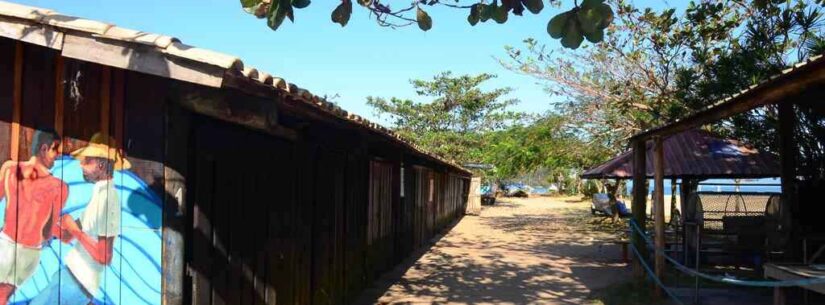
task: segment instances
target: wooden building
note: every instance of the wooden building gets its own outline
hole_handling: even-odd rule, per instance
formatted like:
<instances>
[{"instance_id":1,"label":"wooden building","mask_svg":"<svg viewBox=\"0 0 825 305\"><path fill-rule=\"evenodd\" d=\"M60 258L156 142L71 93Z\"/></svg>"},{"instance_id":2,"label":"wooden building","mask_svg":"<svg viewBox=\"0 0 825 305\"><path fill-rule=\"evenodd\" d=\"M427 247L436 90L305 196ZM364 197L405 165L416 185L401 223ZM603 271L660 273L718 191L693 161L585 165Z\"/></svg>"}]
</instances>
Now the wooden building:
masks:
<instances>
[{"instance_id":1,"label":"wooden building","mask_svg":"<svg viewBox=\"0 0 825 305\"><path fill-rule=\"evenodd\" d=\"M2 170L5 194L0 204L0 223L4 233L0 249L27 247L26 235L44 244L32 246L28 254L0 261L0 284L15 288L7 303L22 304L65 288L55 281L70 272L97 304L344 304L355 298L363 288L465 213L470 173L463 168L422 151L385 128L346 111L282 79L246 66L235 57L186 45L176 38L121 28L110 24L63 15L49 10L0 2L0 157L6 166ZM114 242L107 260L67 259L75 251L93 251L78 242L83 234ZM27 186L43 182L54 186L53 196L26 193ZM45 205L44 211L24 212L28 202ZM48 156L53 142L59 143L57 159ZM18 259L38 259L34 267L25 267ZM84 264L101 266L99 273L84 271ZM74 222L81 222L79 230L71 230ZM91 210L92 203L104 212Z\"/></svg>"}]
</instances>

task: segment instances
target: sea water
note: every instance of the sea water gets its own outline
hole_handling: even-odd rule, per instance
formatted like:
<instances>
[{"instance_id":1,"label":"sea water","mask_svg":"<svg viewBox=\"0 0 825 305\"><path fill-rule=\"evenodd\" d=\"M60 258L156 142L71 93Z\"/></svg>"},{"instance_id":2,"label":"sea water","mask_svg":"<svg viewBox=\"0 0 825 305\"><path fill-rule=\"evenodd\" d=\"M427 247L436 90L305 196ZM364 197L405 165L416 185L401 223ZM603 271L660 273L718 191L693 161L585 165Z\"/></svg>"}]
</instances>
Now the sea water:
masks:
<instances>
[{"instance_id":1,"label":"sea water","mask_svg":"<svg viewBox=\"0 0 825 305\"><path fill-rule=\"evenodd\" d=\"M739 192L772 192L776 193L781 192L781 180L778 178L763 178L761 179L740 179L738 189ZM698 187L698 191L709 192L731 192L736 191L735 181L732 179L710 179L701 181ZM671 195L671 179L664 179L664 195ZM632 181L628 181L626 186L628 195L632 192ZM650 178L648 192L652 194L653 190L653 180ZM681 181L677 180L677 185ZM677 186L678 193L678 185Z\"/></svg>"}]
</instances>

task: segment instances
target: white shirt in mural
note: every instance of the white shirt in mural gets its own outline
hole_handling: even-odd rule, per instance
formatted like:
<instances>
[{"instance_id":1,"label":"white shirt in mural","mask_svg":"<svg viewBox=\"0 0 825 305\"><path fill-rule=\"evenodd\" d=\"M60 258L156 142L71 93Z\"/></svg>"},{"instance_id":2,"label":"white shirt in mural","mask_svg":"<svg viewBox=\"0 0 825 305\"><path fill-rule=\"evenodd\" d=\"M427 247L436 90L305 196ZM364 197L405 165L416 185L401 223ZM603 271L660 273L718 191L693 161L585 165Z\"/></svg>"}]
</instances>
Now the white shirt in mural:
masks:
<instances>
[{"instance_id":1,"label":"white shirt in mural","mask_svg":"<svg viewBox=\"0 0 825 305\"><path fill-rule=\"evenodd\" d=\"M102 237L115 237L120 234L121 204L112 180L97 181L94 186L91 199L80 218L81 227L84 233L93 238ZM76 243L74 247L67 255L65 259L66 264L72 273L90 294L95 295L98 289L100 277L106 266L95 261L82 245Z\"/></svg>"}]
</instances>

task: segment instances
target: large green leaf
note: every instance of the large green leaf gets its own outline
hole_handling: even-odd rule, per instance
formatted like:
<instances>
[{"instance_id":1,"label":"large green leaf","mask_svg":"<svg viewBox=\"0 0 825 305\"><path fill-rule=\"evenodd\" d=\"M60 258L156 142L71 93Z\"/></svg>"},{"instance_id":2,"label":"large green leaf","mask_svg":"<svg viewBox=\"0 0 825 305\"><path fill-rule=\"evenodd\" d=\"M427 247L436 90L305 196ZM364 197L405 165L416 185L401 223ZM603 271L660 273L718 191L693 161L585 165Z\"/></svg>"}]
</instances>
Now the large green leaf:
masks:
<instances>
[{"instance_id":1,"label":"large green leaf","mask_svg":"<svg viewBox=\"0 0 825 305\"><path fill-rule=\"evenodd\" d=\"M594 7L582 7L576 14L577 18L582 29L584 33L591 33L596 31L601 23L602 17L599 11Z\"/></svg>"},{"instance_id":2,"label":"large green leaf","mask_svg":"<svg viewBox=\"0 0 825 305\"><path fill-rule=\"evenodd\" d=\"M596 30L590 33L584 33L584 37L590 42L593 43L597 43L602 41L604 36L604 29L596 29Z\"/></svg>"},{"instance_id":3,"label":"large green leaf","mask_svg":"<svg viewBox=\"0 0 825 305\"><path fill-rule=\"evenodd\" d=\"M605 4L601 4L596 6L596 10L598 11L602 18L601 19L601 23L598 27L603 29L610 25L611 24L614 18L614 14L611 7L609 5Z\"/></svg>"},{"instance_id":4,"label":"large green leaf","mask_svg":"<svg viewBox=\"0 0 825 305\"><path fill-rule=\"evenodd\" d=\"M471 8L470 13L467 18L468 22L473 26L475 26L480 20L479 4L475 4L471 6Z\"/></svg>"},{"instance_id":5,"label":"large green leaf","mask_svg":"<svg viewBox=\"0 0 825 305\"><path fill-rule=\"evenodd\" d=\"M497 22L497 23L502 24L506 22L508 18L508 10L505 6L501 5L502 6L495 6L492 15L492 19Z\"/></svg>"},{"instance_id":6,"label":"large green leaf","mask_svg":"<svg viewBox=\"0 0 825 305\"><path fill-rule=\"evenodd\" d=\"M263 1L261 0L240 0L241 4L243 8L249 8L254 7L258 5Z\"/></svg>"},{"instance_id":7,"label":"large green leaf","mask_svg":"<svg viewBox=\"0 0 825 305\"><path fill-rule=\"evenodd\" d=\"M261 5L263 5L262 0L241 0L241 3L243 8L247 13L251 14L255 14L258 10Z\"/></svg>"},{"instance_id":8,"label":"large green leaf","mask_svg":"<svg viewBox=\"0 0 825 305\"><path fill-rule=\"evenodd\" d=\"M482 4L478 4L479 6L479 17L481 22L485 22L490 19L493 13L494 9L494 7L490 5L481 3Z\"/></svg>"},{"instance_id":9,"label":"large green leaf","mask_svg":"<svg viewBox=\"0 0 825 305\"><path fill-rule=\"evenodd\" d=\"M292 5L293 7L301 9L306 7L310 5L311 1L312 0L292 0Z\"/></svg>"},{"instance_id":10,"label":"large green leaf","mask_svg":"<svg viewBox=\"0 0 825 305\"><path fill-rule=\"evenodd\" d=\"M293 7L290 2L292 1L290 0L282 0L281 7L281 9L285 11L284 13L288 19L292 22L294 22L294 16Z\"/></svg>"},{"instance_id":11,"label":"large green leaf","mask_svg":"<svg viewBox=\"0 0 825 305\"><path fill-rule=\"evenodd\" d=\"M547 31L549 35L553 38L557 39L562 37L564 32L565 26L568 22L568 20L572 13L570 12L565 12L555 16L548 22Z\"/></svg>"},{"instance_id":12,"label":"large green leaf","mask_svg":"<svg viewBox=\"0 0 825 305\"><path fill-rule=\"evenodd\" d=\"M331 17L332 21L340 24L343 28L347 24L351 16L352 10L352 5L351 1L344 1L336 7L336 9L332 12Z\"/></svg>"},{"instance_id":13,"label":"large green leaf","mask_svg":"<svg viewBox=\"0 0 825 305\"><path fill-rule=\"evenodd\" d=\"M430 16L423 10L419 8L418 7L416 14L416 18L419 28L424 31L428 31L432 26L432 20Z\"/></svg>"},{"instance_id":14,"label":"large green leaf","mask_svg":"<svg viewBox=\"0 0 825 305\"><path fill-rule=\"evenodd\" d=\"M545 0L521 0L521 1L524 5L531 13L536 14L540 13L543 10L544 6L543 1Z\"/></svg>"},{"instance_id":15,"label":"large green leaf","mask_svg":"<svg viewBox=\"0 0 825 305\"><path fill-rule=\"evenodd\" d=\"M279 1L273 1L270 5L269 9L267 13L267 24L272 30L277 30L283 22L286 16L287 11L280 6L283 1L277 0Z\"/></svg>"},{"instance_id":16,"label":"large green leaf","mask_svg":"<svg viewBox=\"0 0 825 305\"><path fill-rule=\"evenodd\" d=\"M565 26L564 35L561 40L561 43L563 47L574 49L578 48L582 43L584 38L578 23L573 20L569 20Z\"/></svg>"}]
</instances>

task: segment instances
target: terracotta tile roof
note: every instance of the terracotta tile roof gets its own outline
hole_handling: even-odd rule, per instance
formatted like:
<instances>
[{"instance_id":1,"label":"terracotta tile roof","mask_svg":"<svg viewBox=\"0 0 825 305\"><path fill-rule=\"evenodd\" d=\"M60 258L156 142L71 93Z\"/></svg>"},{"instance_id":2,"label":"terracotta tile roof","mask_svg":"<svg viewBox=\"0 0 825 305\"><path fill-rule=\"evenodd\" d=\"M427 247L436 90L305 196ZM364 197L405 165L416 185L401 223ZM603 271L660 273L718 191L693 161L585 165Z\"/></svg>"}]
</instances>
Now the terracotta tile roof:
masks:
<instances>
[{"instance_id":1,"label":"terracotta tile roof","mask_svg":"<svg viewBox=\"0 0 825 305\"><path fill-rule=\"evenodd\" d=\"M337 117L382 135L414 151L468 173L468 171L452 161L443 159L424 150L399 136L391 130L357 115L348 112L303 88L255 68L246 66L239 57L183 44L179 38L123 28L109 23L60 14L51 10L0 1L0 26L0 36L39 44L56 49L63 49L63 35L67 33L86 35L95 39L100 38L118 42L130 48L149 47L171 58L176 58L223 70L224 74L242 75L247 81L269 86L274 90L281 91L295 99L312 106L317 110ZM195 79L182 79L182 80L215 87L222 86L215 83L199 82ZM147 73L131 65L118 67ZM31 33L39 31L43 33L35 38ZM175 75L161 75L165 77L175 78Z\"/></svg>"}]
</instances>

